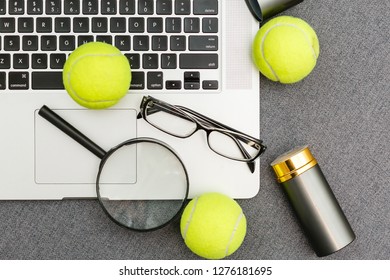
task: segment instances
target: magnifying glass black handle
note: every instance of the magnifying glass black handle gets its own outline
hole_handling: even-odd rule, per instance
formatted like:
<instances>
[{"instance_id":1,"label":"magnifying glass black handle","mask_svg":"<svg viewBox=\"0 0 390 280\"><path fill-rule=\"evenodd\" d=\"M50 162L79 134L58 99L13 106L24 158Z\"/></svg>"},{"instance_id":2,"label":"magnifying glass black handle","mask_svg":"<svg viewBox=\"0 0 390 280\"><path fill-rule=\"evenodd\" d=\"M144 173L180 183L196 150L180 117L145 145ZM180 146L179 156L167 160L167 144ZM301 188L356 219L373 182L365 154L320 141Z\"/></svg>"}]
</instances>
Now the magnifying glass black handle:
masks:
<instances>
[{"instance_id":1,"label":"magnifying glass black handle","mask_svg":"<svg viewBox=\"0 0 390 280\"><path fill-rule=\"evenodd\" d=\"M61 117L45 105L39 110L38 114L45 119L51 123L63 132L83 146L95 155L101 159L105 157L106 153L104 150L87 137L73 126L66 121Z\"/></svg>"}]
</instances>

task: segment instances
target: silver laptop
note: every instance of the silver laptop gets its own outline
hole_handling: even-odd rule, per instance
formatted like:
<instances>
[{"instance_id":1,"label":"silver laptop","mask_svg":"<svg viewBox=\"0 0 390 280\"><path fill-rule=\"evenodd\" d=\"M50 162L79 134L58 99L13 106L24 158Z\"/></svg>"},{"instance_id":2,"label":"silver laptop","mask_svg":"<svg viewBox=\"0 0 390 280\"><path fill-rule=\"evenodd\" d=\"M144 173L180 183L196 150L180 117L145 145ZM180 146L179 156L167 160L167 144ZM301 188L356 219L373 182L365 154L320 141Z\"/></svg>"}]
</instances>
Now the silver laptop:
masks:
<instances>
[{"instance_id":1,"label":"silver laptop","mask_svg":"<svg viewBox=\"0 0 390 280\"><path fill-rule=\"evenodd\" d=\"M170 145L182 159L187 169L190 182L190 198L206 192L221 192L236 198L251 198L259 192L260 170L258 159L253 173L245 163L227 159L215 153L208 147L205 133L201 131L186 139L180 139L169 135L155 128L142 119L137 119L142 98L149 95L171 104L184 106L259 139L259 75L251 60L251 42L259 26L248 9L244 0L36 0L0 0L0 181L0 199L47 199L96 198L95 182L99 159L38 115L37 111L45 104L103 148L108 149L129 138L145 136L156 138ZM103 41L117 46L128 58L132 67L133 80L128 94L115 106L106 110L88 110L75 103L62 88L61 71L66 58L77 46L90 41Z\"/></svg>"}]
</instances>

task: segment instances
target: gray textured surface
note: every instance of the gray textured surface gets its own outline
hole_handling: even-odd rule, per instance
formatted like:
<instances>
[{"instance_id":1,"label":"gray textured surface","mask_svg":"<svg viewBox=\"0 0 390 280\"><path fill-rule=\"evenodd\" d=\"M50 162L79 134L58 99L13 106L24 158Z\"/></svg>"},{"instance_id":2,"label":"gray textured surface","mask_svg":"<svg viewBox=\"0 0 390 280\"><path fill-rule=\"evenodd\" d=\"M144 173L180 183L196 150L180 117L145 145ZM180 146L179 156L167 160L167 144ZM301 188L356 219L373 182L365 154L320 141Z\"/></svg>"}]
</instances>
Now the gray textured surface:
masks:
<instances>
[{"instance_id":1,"label":"gray textured surface","mask_svg":"<svg viewBox=\"0 0 390 280\"><path fill-rule=\"evenodd\" d=\"M284 14L300 17L310 23L317 33L320 41L321 51L317 66L311 75L301 82L293 85L283 85L271 82L261 76L261 136L269 147L261 162L261 190L254 199L239 201L247 217L248 223L248 233L240 249L230 259L317 259L301 230L283 193L276 183L269 163L280 154L298 145L309 144L358 238L350 246L324 259L390 259L390 189L389 185L390 157L390 2L386 0L334 0L322 1L307 0ZM199 259L185 247L181 239L177 222L155 232L147 233L135 233L118 227L105 217L97 201L0 201L0 259Z\"/></svg>"}]
</instances>

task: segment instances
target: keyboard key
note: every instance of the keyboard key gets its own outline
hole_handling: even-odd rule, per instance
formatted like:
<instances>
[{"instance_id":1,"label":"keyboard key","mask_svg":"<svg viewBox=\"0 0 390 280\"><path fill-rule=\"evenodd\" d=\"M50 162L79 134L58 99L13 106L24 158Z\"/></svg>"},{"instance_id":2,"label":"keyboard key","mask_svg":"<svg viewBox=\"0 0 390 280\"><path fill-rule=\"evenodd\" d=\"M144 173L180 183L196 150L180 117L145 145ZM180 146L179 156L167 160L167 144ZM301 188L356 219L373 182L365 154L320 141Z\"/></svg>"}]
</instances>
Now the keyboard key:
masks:
<instances>
[{"instance_id":1,"label":"keyboard key","mask_svg":"<svg viewBox=\"0 0 390 280\"><path fill-rule=\"evenodd\" d=\"M163 72L148 72L147 75L147 88L152 90L163 89Z\"/></svg>"},{"instance_id":2,"label":"keyboard key","mask_svg":"<svg viewBox=\"0 0 390 280\"><path fill-rule=\"evenodd\" d=\"M32 33L34 30L34 19L32 18L19 18L18 21L18 32L21 33Z\"/></svg>"},{"instance_id":3,"label":"keyboard key","mask_svg":"<svg viewBox=\"0 0 390 280\"><path fill-rule=\"evenodd\" d=\"M32 15L39 15L43 14L43 0L34 0L32 1L27 1L27 14Z\"/></svg>"},{"instance_id":4,"label":"keyboard key","mask_svg":"<svg viewBox=\"0 0 390 280\"><path fill-rule=\"evenodd\" d=\"M166 89L177 89L175 90L181 89L182 82L179 80L167 80L165 84Z\"/></svg>"},{"instance_id":5,"label":"keyboard key","mask_svg":"<svg viewBox=\"0 0 390 280\"><path fill-rule=\"evenodd\" d=\"M48 1L48 0L46 2L46 14L51 15L60 15L62 11L61 8L61 0L52 0Z\"/></svg>"},{"instance_id":6,"label":"keyboard key","mask_svg":"<svg viewBox=\"0 0 390 280\"><path fill-rule=\"evenodd\" d=\"M56 53L52 53L54 54L50 54L50 68L53 69L63 69L63 67L66 61L66 55L64 54Z\"/></svg>"},{"instance_id":7,"label":"keyboard key","mask_svg":"<svg viewBox=\"0 0 390 280\"><path fill-rule=\"evenodd\" d=\"M111 18L110 21L110 32L113 33L125 33L126 31L126 18L122 17L124 18Z\"/></svg>"},{"instance_id":8,"label":"keyboard key","mask_svg":"<svg viewBox=\"0 0 390 280\"><path fill-rule=\"evenodd\" d=\"M77 45L80 46L87 43L92 42L94 41L94 37L91 35L88 35L84 36L78 36L78 41Z\"/></svg>"},{"instance_id":9,"label":"keyboard key","mask_svg":"<svg viewBox=\"0 0 390 280\"><path fill-rule=\"evenodd\" d=\"M127 58L130 64L131 69L139 69L140 67L140 54L128 53L124 55L127 57Z\"/></svg>"},{"instance_id":10,"label":"keyboard key","mask_svg":"<svg viewBox=\"0 0 390 280\"><path fill-rule=\"evenodd\" d=\"M6 54L0 53L0 69L10 69L11 63L11 58L10 54Z\"/></svg>"},{"instance_id":11,"label":"keyboard key","mask_svg":"<svg viewBox=\"0 0 390 280\"><path fill-rule=\"evenodd\" d=\"M15 18L0 18L0 33L14 33L16 29L15 25Z\"/></svg>"},{"instance_id":12,"label":"keyboard key","mask_svg":"<svg viewBox=\"0 0 390 280\"><path fill-rule=\"evenodd\" d=\"M16 69L28 69L29 67L29 58L28 54L14 54L13 57L13 68Z\"/></svg>"},{"instance_id":13,"label":"keyboard key","mask_svg":"<svg viewBox=\"0 0 390 280\"><path fill-rule=\"evenodd\" d=\"M0 15L5 15L6 11L6 1L4 0L0 0Z\"/></svg>"},{"instance_id":14,"label":"keyboard key","mask_svg":"<svg viewBox=\"0 0 390 280\"><path fill-rule=\"evenodd\" d=\"M156 5L156 13L159 15L171 15L172 13L172 0L157 0Z\"/></svg>"},{"instance_id":15,"label":"keyboard key","mask_svg":"<svg viewBox=\"0 0 390 280\"><path fill-rule=\"evenodd\" d=\"M135 14L135 0L120 0L119 5L119 13L122 15L131 15Z\"/></svg>"},{"instance_id":16,"label":"keyboard key","mask_svg":"<svg viewBox=\"0 0 390 280\"><path fill-rule=\"evenodd\" d=\"M117 13L117 6L116 1L112 0L102 0L101 3L101 14L109 15L113 15Z\"/></svg>"},{"instance_id":17,"label":"keyboard key","mask_svg":"<svg viewBox=\"0 0 390 280\"><path fill-rule=\"evenodd\" d=\"M98 4L98 0L83 0L83 14L87 15L91 14L94 15L98 14L98 9L99 5Z\"/></svg>"},{"instance_id":18,"label":"keyboard key","mask_svg":"<svg viewBox=\"0 0 390 280\"><path fill-rule=\"evenodd\" d=\"M76 33L85 33L89 32L89 18L83 17L75 17L77 18L73 18L73 31Z\"/></svg>"},{"instance_id":19,"label":"keyboard key","mask_svg":"<svg viewBox=\"0 0 390 280\"><path fill-rule=\"evenodd\" d=\"M166 32L169 33L180 33L182 28L181 25L181 18L166 18L166 23L165 21L166 27Z\"/></svg>"},{"instance_id":20,"label":"keyboard key","mask_svg":"<svg viewBox=\"0 0 390 280\"><path fill-rule=\"evenodd\" d=\"M201 88L200 87L200 72L184 72L184 88L187 89L193 90Z\"/></svg>"},{"instance_id":21,"label":"keyboard key","mask_svg":"<svg viewBox=\"0 0 390 280\"><path fill-rule=\"evenodd\" d=\"M176 0L175 3L175 14L178 15L189 15L191 12L191 4L190 0Z\"/></svg>"},{"instance_id":22,"label":"keyboard key","mask_svg":"<svg viewBox=\"0 0 390 280\"><path fill-rule=\"evenodd\" d=\"M64 0L64 14L69 15L76 15L80 14L80 0Z\"/></svg>"},{"instance_id":23,"label":"keyboard key","mask_svg":"<svg viewBox=\"0 0 390 280\"><path fill-rule=\"evenodd\" d=\"M179 67L182 69L217 69L218 67L218 55L216 54L180 54L179 61Z\"/></svg>"},{"instance_id":24,"label":"keyboard key","mask_svg":"<svg viewBox=\"0 0 390 280\"><path fill-rule=\"evenodd\" d=\"M36 31L39 33L51 33L53 28L52 27L52 18L46 17L48 18L37 18L36 23Z\"/></svg>"},{"instance_id":25,"label":"keyboard key","mask_svg":"<svg viewBox=\"0 0 390 280\"><path fill-rule=\"evenodd\" d=\"M42 36L41 39L41 51L53 51L57 50L57 36L52 35L48 35L46 36Z\"/></svg>"},{"instance_id":26,"label":"keyboard key","mask_svg":"<svg viewBox=\"0 0 390 280\"><path fill-rule=\"evenodd\" d=\"M69 36L60 36L59 41L59 49L62 51L73 51L75 48L75 36L71 36L71 35Z\"/></svg>"},{"instance_id":27,"label":"keyboard key","mask_svg":"<svg viewBox=\"0 0 390 280\"><path fill-rule=\"evenodd\" d=\"M161 18L148 18L147 21L147 32L152 33L162 33L163 31L163 19Z\"/></svg>"},{"instance_id":28,"label":"keyboard key","mask_svg":"<svg viewBox=\"0 0 390 280\"><path fill-rule=\"evenodd\" d=\"M152 36L152 50L155 51L166 51L168 47L168 37L166 36Z\"/></svg>"},{"instance_id":29,"label":"keyboard key","mask_svg":"<svg viewBox=\"0 0 390 280\"><path fill-rule=\"evenodd\" d=\"M11 72L10 71L9 76L8 88L12 90L20 90L29 89L29 73L27 72Z\"/></svg>"},{"instance_id":30,"label":"keyboard key","mask_svg":"<svg viewBox=\"0 0 390 280\"><path fill-rule=\"evenodd\" d=\"M115 39L115 45L119 50L124 51L130 51L131 45L131 41L130 36L116 36Z\"/></svg>"},{"instance_id":31,"label":"keyboard key","mask_svg":"<svg viewBox=\"0 0 390 280\"><path fill-rule=\"evenodd\" d=\"M5 90L6 88L6 73L4 72L0 72L0 90ZM1 8L0 6L0 10L1 12Z\"/></svg>"},{"instance_id":32,"label":"keyboard key","mask_svg":"<svg viewBox=\"0 0 390 280\"><path fill-rule=\"evenodd\" d=\"M154 1L152 0L138 0L138 13L141 15L152 15L154 12Z\"/></svg>"},{"instance_id":33,"label":"keyboard key","mask_svg":"<svg viewBox=\"0 0 390 280\"><path fill-rule=\"evenodd\" d=\"M18 36L4 36L4 50L7 51L19 51L20 49L20 37Z\"/></svg>"},{"instance_id":34,"label":"keyboard key","mask_svg":"<svg viewBox=\"0 0 390 280\"><path fill-rule=\"evenodd\" d=\"M104 35L98 35L97 37L96 35L96 40L97 42L101 42L109 44L112 44L112 36Z\"/></svg>"},{"instance_id":35,"label":"keyboard key","mask_svg":"<svg viewBox=\"0 0 390 280\"><path fill-rule=\"evenodd\" d=\"M156 54L144 54L143 57L143 68L146 69L157 69L158 67L158 55Z\"/></svg>"},{"instance_id":36,"label":"keyboard key","mask_svg":"<svg viewBox=\"0 0 390 280\"><path fill-rule=\"evenodd\" d=\"M202 88L205 89L209 89L214 90L218 89L218 81L216 80L204 80L202 83Z\"/></svg>"},{"instance_id":37,"label":"keyboard key","mask_svg":"<svg viewBox=\"0 0 390 280\"><path fill-rule=\"evenodd\" d=\"M41 89L45 90L64 89L63 81L62 76L62 71L58 71L60 72L33 72L32 75L32 89Z\"/></svg>"},{"instance_id":38,"label":"keyboard key","mask_svg":"<svg viewBox=\"0 0 390 280\"><path fill-rule=\"evenodd\" d=\"M23 15L25 10L24 1L25 0L10 0L9 3L9 14L12 15Z\"/></svg>"},{"instance_id":39,"label":"keyboard key","mask_svg":"<svg viewBox=\"0 0 390 280\"><path fill-rule=\"evenodd\" d=\"M46 69L48 66L48 61L47 54L45 53L40 53L38 54L32 54L32 68L35 69Z\"/></svg>"},{"instance_id":40,"label":"keyboard key","mask_svg":"<svg viewBox=\"0 0 390 280\"><path fill-rule=\"evenodd\" d=\"M108 22L107 18L92 18L92 32L95 33L107 33L108 31Z\"/></svg>"},{"instance_id":41,"label":"keyboard key","mask_svg":"<svg viewBox=\"0 0 390 280\"><path fill-rule=\"evenodd\" d=\"M194 0L193 3L193 13L196 15L214 15L218 14L218 1L216 0Z\"/></svg>"},{"instance_id":42,"label":"keyboard key","mask_svg":"<svg viewBox=\"0 0 390 280\"><path fill-rule=\"evenodd\" d=\"M179 36L171 36L170 39L170 50L173 51L185 51L186 49L186 37L181 35Z\"/></svg>"},{"instance_id":43,"label":"keyboard key","mask_svg":"<svg viewBox=\"0 0 390 280\"><path fill-rule=\"evenodd\" d=\"M149 36L134 36L133 39L133 47L134 51L148 51L149 49Z\"/></svg>"},{"instance_id":44,"label":"keyboard key","mask_svg":"<svg viewBox=\"0 0 390 280\"><path fill-rule=\"evenodd\" d=\"M55 32L58 33L70 33L71 29L71 22L70 18L55 18Z\"/></svg>"},{"instance_id":45,"label":"keyboard key","mask_svg":"<svg viewBox=\"0 0 390 280\"><path fill-rule=\"evenodd\" d=\"M38 49L38 36L34 36L36 35L32 36L23 36L22 41L22 47L23 51L37 51Z\"/></svg>"},{"instance_id":46,"label":"keyboard key","mask_svg":"<svg viewBox=\"0 0 390 280\"><path fill-rule=\"evenodd\" d=\"M132 74L132 78L131 82L130 89L144 89L145 87L145 76L144 72L134 72L133 70Z\"/></svg>"},{"instance_id":47,"label":"keyboard key","mask_svg":"<svg viewBox=\"0 0 390 280\"><path fill-rule=\"evenodd\" d=\"M189 36L189 50L194 51L217 51L218 49L218 37L216 36Z\"/></svg>"},{"instance_id":48,"label":"keyboard key","mask_svg":"<svg viewBox=\"0 0 390 280\"><path fill-rule=\"evenodd\" d=\"M185 18L184 21L184 32L189 33L199 33L200 31L200 19L198 18Z\"/></svg>"},{"instance_id":49,"label":"keyboard key","mask_svg":"<svg viewBox=\"0 0 390 280\"><path fill-rule=\"evenodd\" d=\"M205 33L217 33L218 31L218 18L203 18L202 21L202 32Z\"/></svg>"},{"instance_id":50,"label":"keyboard key","mask_svg":"<svg viewBox=\"0 0 390 280\"><path fill-rule=\"evenodd\" d=\"M143 33L145 29L145 19L143 18L135 18L131 17L129 20L129 32L132 33Z\"/></svg>"},{"instance_id":51,"label":"keyboard key","mask_svg":"<svg viewBox=\"0 0 390 280\"><path fill-rule=\"evenodd\" d=\"M176 69L177 67L177 55L175 54L162 54L161 57L161 68L164 69Z\"/></svg>"}]
</instances>

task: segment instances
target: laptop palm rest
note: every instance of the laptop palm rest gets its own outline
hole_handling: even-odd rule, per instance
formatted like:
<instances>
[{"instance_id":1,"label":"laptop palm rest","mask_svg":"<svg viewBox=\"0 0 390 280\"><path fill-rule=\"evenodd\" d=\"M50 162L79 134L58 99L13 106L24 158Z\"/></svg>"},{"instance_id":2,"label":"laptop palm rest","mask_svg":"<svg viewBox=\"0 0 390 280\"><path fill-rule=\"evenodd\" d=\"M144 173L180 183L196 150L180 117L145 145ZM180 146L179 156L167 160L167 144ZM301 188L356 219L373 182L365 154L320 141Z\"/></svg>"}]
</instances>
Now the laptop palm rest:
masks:
<instances>
[{"instance_id":1,"label":"laptop palm rest","mask_svg":"<svg viewBox=\"0 0 390 280\"><path fill-rule=\"evenodd\" d=\"M100 160L94 155L43 118L39 116L36 111L35 116L35 180L37 184L91 184L95 183ZM136 110L115 109L94 111L95 110L77 109L57 109L53 110L106 151L126 140L136 137L137 133L136 122Z\"/></svg>"}]
</instances>

